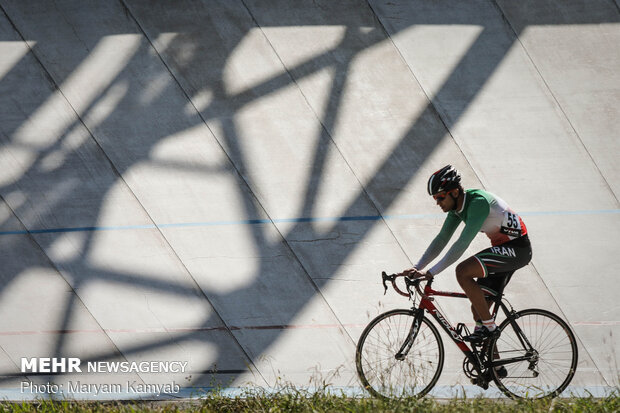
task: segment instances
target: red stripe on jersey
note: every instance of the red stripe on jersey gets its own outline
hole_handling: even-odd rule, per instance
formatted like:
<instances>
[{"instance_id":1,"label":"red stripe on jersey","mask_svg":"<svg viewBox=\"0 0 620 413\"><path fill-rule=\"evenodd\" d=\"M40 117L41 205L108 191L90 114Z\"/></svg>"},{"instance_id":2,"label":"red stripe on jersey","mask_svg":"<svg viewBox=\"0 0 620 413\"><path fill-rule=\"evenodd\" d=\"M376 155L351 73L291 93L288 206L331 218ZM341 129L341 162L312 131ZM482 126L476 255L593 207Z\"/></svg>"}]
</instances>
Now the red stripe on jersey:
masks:
<instances>
[{"instance_id":1,"label":"red stripe on jersey","mask_svg":"<svg viewBox=\"0 0 620 413\"><path fill-rule=\"evenodd\" d=\"M487 234L491 242L492 247L493 246L498 246L511 240L512 238L506 235L501 233L496 233L493 238Z\"/></svg>"},{"instance_id":2,"label":"red stripe on jersey","mask_svg":"<svg viewBox=\"0 0 620 413\"><path fill-rule=\"evenodd\" d=\"M521 227L521 234L522 236L527 234L527 229L523 221L519 215L519 219Z\"/></svg>"}]
</instances>

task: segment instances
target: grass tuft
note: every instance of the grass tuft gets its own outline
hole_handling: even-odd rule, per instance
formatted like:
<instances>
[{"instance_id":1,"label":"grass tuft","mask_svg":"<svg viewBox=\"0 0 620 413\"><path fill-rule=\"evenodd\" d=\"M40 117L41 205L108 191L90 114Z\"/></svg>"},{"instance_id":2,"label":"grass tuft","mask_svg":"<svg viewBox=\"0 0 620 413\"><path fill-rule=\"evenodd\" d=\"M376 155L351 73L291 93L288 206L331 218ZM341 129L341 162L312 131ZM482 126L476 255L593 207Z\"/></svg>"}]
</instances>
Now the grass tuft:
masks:
<instances>
[{"instance_id":1,"label":"grass tuft","mask_svg":"<svg viewBox=\"0 0 620 413\"><path fill-rule=\"evenodd\" d=\"M55 412L84 413L174 412L260 412L269 413L292 412L314 413L343 412L356 413L360 412L411 413L423 412L466 413L482 411L490 413L521 412L535 413L560 412L572 413L593 412L609 413L620 411L620 397L616 394L603 399L589 398L579 398L525 401L500 400L479 398L442 400L427 398L420 399L382 400L370 398L354 398L326 393L308 393L292 389L286 389L274 395L254 391L243 396L227 397L217 393L207 394L204 399L184 402L93 402L63 401L43 401L12 403L8 402L0 402L0 413L8 412L31 413L37 412L50 413Z\"/></svg>"}]
</instances>

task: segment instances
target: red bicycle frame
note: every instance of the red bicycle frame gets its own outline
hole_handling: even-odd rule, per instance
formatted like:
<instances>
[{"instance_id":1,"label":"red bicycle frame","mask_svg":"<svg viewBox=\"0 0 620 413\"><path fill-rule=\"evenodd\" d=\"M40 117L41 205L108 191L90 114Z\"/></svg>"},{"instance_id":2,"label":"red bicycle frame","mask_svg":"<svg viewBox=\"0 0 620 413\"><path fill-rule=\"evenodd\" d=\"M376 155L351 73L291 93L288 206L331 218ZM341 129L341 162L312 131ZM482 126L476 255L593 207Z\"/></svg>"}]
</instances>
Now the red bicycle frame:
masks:
<instances>
[{"instance_id":1,"label":"red bicycle frame","mask_svg":"<svg viewBox=\"0 0 620 413\"><path fill-rule=\"evenodd\" d=\"M432 280L429 280L424 289L420 303L417 309L422 309L428 311L433 317L444 329L450 336L459 348L465 353L472 351L464 341L461 336L453 326L448 321L434 304L432 296L467 298L467 296L463 293L439 291L433 290L431 287Z\"/></svg>"},{"instance_id":2,"label":"red bicycle frame","mask_svg":"<svg viewBox=\"0 0 620 413\"><path fill-rule=\"evenodd\" d=\"M405 292L398 288L395 281L400 275L395 274L389 276L383 271L383 284L386 289L385 281L391 281L393 287L397 293L404 296L411 297L412 294L411 287L414 287L421 298L419 305L414 309L421 310L425 310L433 317L452 339L462 352L468 357L472 357L475 353L463 340L461 335L455 327L451 325L441 312L433 303L435 297L469 298L464 293L456 292L439 291L432 289L432 278L428 280L422 292L419 285L422 279L412 280L404 276L408 292ZM494 318L498 310L498 298L485 292L485 296L493 299L494 307L492 313Z\"/></svg>"}]
</instances>

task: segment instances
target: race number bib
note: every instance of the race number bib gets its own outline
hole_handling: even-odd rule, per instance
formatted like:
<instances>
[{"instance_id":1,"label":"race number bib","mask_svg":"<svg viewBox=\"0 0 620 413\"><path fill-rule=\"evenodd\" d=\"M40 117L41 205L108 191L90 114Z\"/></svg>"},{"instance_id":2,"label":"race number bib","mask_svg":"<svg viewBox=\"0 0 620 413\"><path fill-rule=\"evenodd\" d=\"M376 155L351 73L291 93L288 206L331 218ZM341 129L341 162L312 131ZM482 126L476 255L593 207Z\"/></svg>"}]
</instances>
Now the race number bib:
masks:
<instances>
[{"instance_id":1,"label":"race number bib","mask_svg":"<svg viewBox=\"0 0 620 413\"><path fill-rule=\"evenodd\" d=\"M504 234L514 237L519 237L521 234L521 227L520 220L518 215L510 211L505 211L503 220L500 231Z\"/></svg>"}]
</instances>

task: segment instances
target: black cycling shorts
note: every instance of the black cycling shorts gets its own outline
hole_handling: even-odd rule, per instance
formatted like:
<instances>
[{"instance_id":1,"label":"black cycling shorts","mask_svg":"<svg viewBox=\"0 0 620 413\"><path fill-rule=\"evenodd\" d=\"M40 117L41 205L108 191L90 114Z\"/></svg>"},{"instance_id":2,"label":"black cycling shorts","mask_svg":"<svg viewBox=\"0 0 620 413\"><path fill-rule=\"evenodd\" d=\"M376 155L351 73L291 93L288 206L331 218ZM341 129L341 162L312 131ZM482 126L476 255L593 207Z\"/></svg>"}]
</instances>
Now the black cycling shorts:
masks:
<instances>
[{"instance_id":1,"label":"black cycling shorts","mask_svg":"<svg viewBox=\"0 0 620 413\"><path fill-rule=\"evenodd\" d=\"M484 272L484 276L477 279L477 283L486 291L494 295L501 294L504 288L510 279L514 271L526 265L531 261L532 255L531 245L528 236L525 235L500 245L491 247L479 252L474 256L480 264Z\"/></svg>"}]
</instances>

